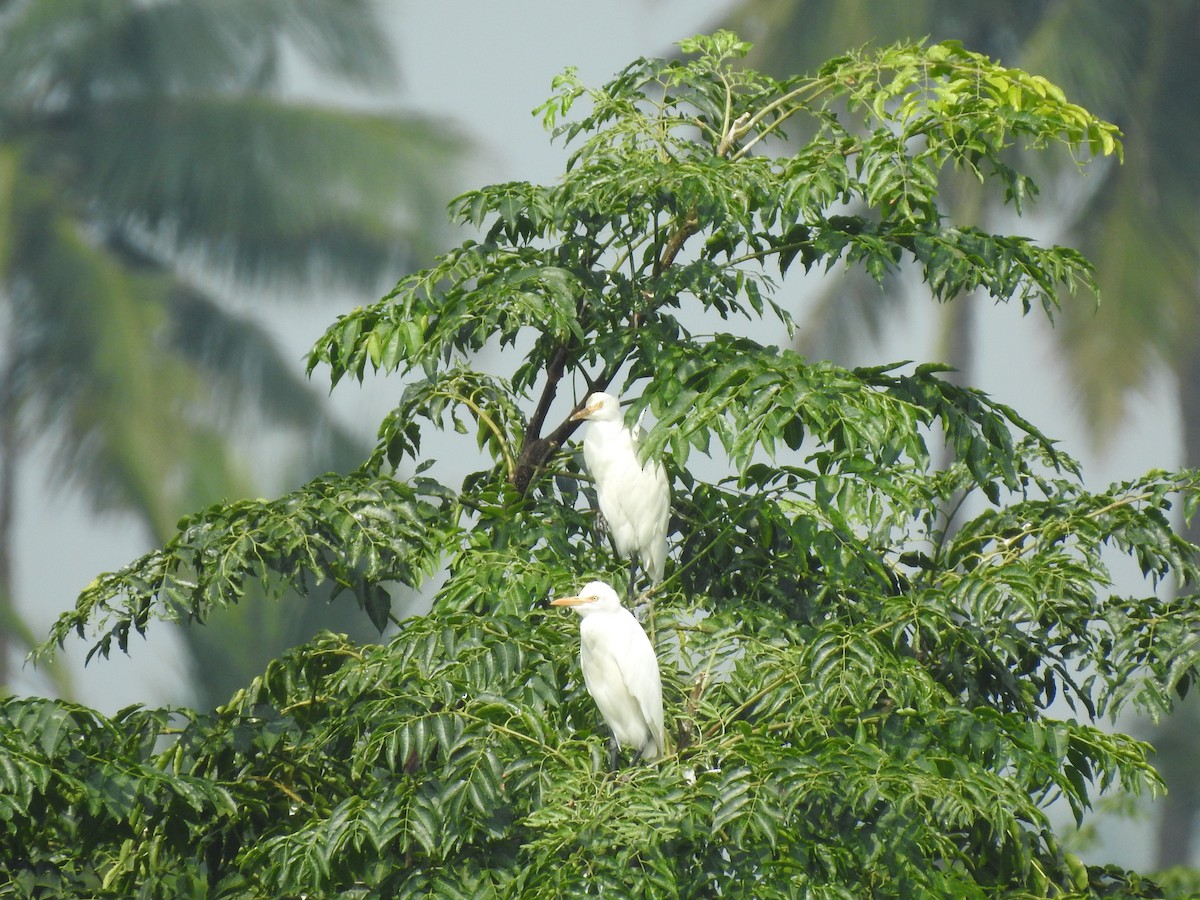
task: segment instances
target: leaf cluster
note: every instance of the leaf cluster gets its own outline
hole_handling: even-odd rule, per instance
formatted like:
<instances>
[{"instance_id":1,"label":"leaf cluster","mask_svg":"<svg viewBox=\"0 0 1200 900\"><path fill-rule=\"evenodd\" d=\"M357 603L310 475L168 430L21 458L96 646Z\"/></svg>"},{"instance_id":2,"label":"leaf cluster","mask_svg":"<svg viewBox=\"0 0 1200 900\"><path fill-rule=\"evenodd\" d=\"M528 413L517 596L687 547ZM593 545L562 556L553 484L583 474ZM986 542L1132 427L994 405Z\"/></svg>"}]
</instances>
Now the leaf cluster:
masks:
<instances>
[{"instance_id":1,"label":"leaf cluster","mask_svg":"<svg viewBox=\"0 0 1200 900\"><path fill-rule=\"evenodd\" d=\"M286 586L305 596L313 585L332 581L335 595L347 590L381 631L389 621L391 602L386 583L397 582L415 588L437 567L449 529L445 528L447 500L434 483L418 478L410 485L362 471L354 474L322 477L275 501L249 500L217 505L179 521L179 532L163 548L150 552L117 572L102 574L83 590L75 607L56 620L47 643L63 644L73 632L83 637L94 631L96 638L88 656L110 654L114 641L121 652L128 652L131 632L144 635L150 619L203 622L209 612L239 601L252 581L277 597Z\"/></svg>"}]
</instances>

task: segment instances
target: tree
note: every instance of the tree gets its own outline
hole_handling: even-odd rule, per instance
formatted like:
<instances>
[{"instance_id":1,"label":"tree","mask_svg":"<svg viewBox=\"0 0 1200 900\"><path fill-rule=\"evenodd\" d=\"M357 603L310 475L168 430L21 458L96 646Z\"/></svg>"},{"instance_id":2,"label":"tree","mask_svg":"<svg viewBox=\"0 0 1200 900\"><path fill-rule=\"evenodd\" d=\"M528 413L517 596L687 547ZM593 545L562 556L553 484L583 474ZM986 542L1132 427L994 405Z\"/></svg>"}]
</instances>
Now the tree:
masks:
<instances>
[{"instance_id":1,"label":"tree","mask_svg":"<svg viewBox=\"0 0 1200 900\"><path fill-rule=\"evenodd\" d=\"M279 459L276 471L301 467L304 479L331 466L349 466L365 452L362 439L338 425L260 324L193 278L196 263L259 285L374 285L381 274L428 253L436 191L455 152L446 131L415 116L360 114L280 99L284 50L328 77L359 86L378 86L394 76L394 61L368 4L275 0L253 3L120 0L72 3L9 3L0 21L0 329L0 634L15 637L11 538L17 523L14 495L22 459L38 438L52 443L63 479L85 490L99 509L133 511L157 543L167 539L181 514L218 499L256 493L237 425L248 418L302 435L295 460ZM0 649L0 684L5 681L8 648ZM245 647L233 660L254 658Z\"/></svg>"},{"instance_id":2,"label":"tree","mask_svg":"<svg viewBox=\"0 0 1200 900\"><path fill-rule=\"evenodd\" d=\"M881 44L922 35L961 38L966 46L1015 60L1025 68L1043 72L1100 114L1122 124L1129 153L1124 165L1104 168L1085 192L1074 178L1045 179L1068 195L1055 205L1066 214L1059 230L1091 257L1102 261L1095 276L1106 301L1096 310L1083 303L1067 307L1054 333L1096 446L1103 449L1122 421L1133 396L1147 388L1151 376L1165 365L1175 376L1185 467L1200 466L1200 395L1189 389L1200 373L1200 322L1196 318L1195 288L1200 272L1200 232L1194 217L1200 198L1200 118L1180 112L1196 106L1185 98L1195 91L1200 53L1200 4L1104 1L1086 4L1031 4L1017 0L978 6L934 0L866 7L852 0L790 0L784 3L744 0L730 17L734 26L755 24L762 35L760 63L771 72L818 65L829 46ZM1159 868L1192 862L1200 802L1193 772L1200 711L1192 700L1154 730L1159 764L1170 790L1155 808L1160 814L1156 855ZM842 331L863 332L862 322L877 323L900 308L873 293L860 304L840 290L829 294L823 308ZM973 355L970 304L957 304L944 308L945 360L969 372ZM972 190L962 198L982 217L980 193ZM1200 535L1190 524L1184 534L1195 543Z\"/></svg>"},{"instance_id":3,"label":"tree","mask_svg":"<svg viewBox=\"0 0 1200 900\"><path fill-rule=\"evenodd\" d=\"M844 368L719 330L728 317L791 319L769 294L772 278L846 261L880 278L903 262L917 265L938 300L973 290L1052 313L1064 288L1090 286L1092 270L1077 252L948 222L937 202L941 176L956 165L998 185L1019 209L1033 184L1004 154L1012 144L1116 155L1115 129L1068 101L1052 83L945 42L837 56L812 76L779 81L739 67L748 46L723 32L682 42L687 60L638 59L598 91L564 73L542 114L575 149L558 185L501 184L453 201L453 216L482 230L373 305L342 316L313 347L309 370L328 365L333 383L398 370L415 375L359 470L323 477L279 499L213 506L188 518L166 546L96 580L54 627L48 646L83 634L102 657L162 619L203 618L261 580L276 591L332 581L383 625L394 584L416 586L445 563L448 572L428 615L407 620L385 646L326 634L276 661L213 712L129 709L110 719L58 701L13 699L3 704L0 836L18 888L99 894L449 896L1154 896L1156 887L1133 873L1087 866L1061 848L1043 810L1058 795L1079 814L1107 789L1155 789L1148 745L1095 724L1129 705L1166 711L1197 675L1196 598L1159 595L1164 578L1197 583L1196 549L1172 530L1167 511L1200 503L1195 473L1157 473L1098 492L1084 488L1076 465L1016 411L944 378L938 364ZM672 750L661 762L609 772L599 718L578 674L576 624L544 607L546 597L599 575L619 584L627 568L595 538L586 482L569 442L584 394L611 386L657 417L643 450L663 456L673 481L674 555L646 623L660 656ZM429 427L472 433L485 465L454 490L421 452ZM1146 575L1145 593L1114 595L1102 548L1125 553ZM939 530L938 508L962 493L979 498L983 509L952 535ZM505 376L476 369L475 353L494 345L518 347L519 363ZM935 434L954 452L948 470L931 466ZM1062 696L1085 721L1054 719L1048 705ZM689 470L696 450L713 455L714 479ZM776 154L783 130L807 134L798 150ZM417 472L401 481L392 469L411 461Z\"/></svg>"}]
</instances>

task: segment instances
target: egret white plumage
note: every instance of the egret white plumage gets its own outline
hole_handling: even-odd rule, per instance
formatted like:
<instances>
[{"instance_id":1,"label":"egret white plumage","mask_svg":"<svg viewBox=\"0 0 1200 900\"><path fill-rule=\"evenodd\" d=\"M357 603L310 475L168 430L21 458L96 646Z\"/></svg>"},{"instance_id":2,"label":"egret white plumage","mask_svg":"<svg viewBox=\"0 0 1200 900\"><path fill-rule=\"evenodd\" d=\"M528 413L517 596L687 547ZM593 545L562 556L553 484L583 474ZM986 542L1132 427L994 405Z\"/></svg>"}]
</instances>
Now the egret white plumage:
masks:
<instances>
[{"instance_id":1,"label":"egret white plumage","mask_svg":"<svg viewBox=\"0 0 1200 900\"><path fill-rule=\"evenodd\" d=\"M551 605L572 607L581 616L580 631L581 644L580 659L585 685L611 730L610 761L615 770L618 744L635 748L639 760L654 761L665 751L665 735L660 674L655 652L642 626L622 604L616 592L604 582L595 581L587 584L578 595L551 600Z\"/></svg>"},{"instance_id":2,"label":"egret white plumage","mask_svg":"<svg viewBox=\"0 0 1200 900\"><path fill-rule=\"evenodd\" d=\"M617 398L608 393L598 392L588 396L584 407L571 417L575 420L587 420L589 424L583 440L583 454L586 467L595 482L598 506L619 554L631 558L630 589L632 595L639 562L655 585L663 579L667 549L666 537L670 510L670 489L662 463L649 460L643 465L638 456L639 436L625 426Z\"/></svg>"}]
</instances>

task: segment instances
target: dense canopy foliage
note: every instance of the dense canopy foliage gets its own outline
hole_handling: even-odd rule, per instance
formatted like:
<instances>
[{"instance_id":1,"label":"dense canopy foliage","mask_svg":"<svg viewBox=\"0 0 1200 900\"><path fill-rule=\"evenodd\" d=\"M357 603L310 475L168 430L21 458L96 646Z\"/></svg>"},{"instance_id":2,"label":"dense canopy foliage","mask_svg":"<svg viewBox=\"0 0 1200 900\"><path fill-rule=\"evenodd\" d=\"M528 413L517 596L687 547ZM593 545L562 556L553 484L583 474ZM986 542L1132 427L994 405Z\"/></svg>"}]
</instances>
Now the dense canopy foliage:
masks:
<instances>
[{"instance_id":1,"label":"dense canopy foliage","mask_svg":"<svg viewBox=\"0 0 1200 900\"><path fill-rule=\"evenodd\" d=\"M1067 101L1051 83L948 43L842 55L811 75L780 82L740 66L748 47L724 32L683 42L684 60L639 59L597 91L565 73L541 115L575 149L557 185L497 184L455 199L453 217L479 232L375 304L342 316L315 345L309 361L337 382L375 370L406 375L404 393L360 470L321 478L284 498L215 507L185 519L165 547L93 582L55 626L49 645L84 636L102 656L164 619L200 620L257 581L301 589L329 580L384 626L394 585L434 586L430 613L404 621L384 645L362 645L330 633L285 655L216 711L129 709L111 719L55 700L11 699L0 710L0 841L16 895L185 896L938 896L1153 896L1154 885L1130 873L1087 866L1062 848L1045 812L1060 797L1080 816L1103 790L1154 788L1148 745L1096 725L1127 706L1164 712L1197 674L1196 549L1172 530L1173 507L1195 508L1195 475L1157 473L1095 492L1051 439L1010 408L947 380L937 364L848 369L747 338L791 323L774 280L843 263L882 275L915 264L939 301L976 291L1053 313L1063 290L1092 285L1091 266L1075 252L948 221L938 203L941 181L956 168L995 184L1018 209L1037 189L1006 152L1016 144L1089 155L1119 153L1114 128ZM660 657L672 750L661 762L609 772L602 723L579 678L577 624L544 604L597 575L622 585L626 566L598 538L569 418L589 391L616 391L654 421L644 451L663 457L673 482L672 556L646 622ZM475 434L438 460L428 456L431 428ZM1109 570L1126 556L1143 577L1135 593L1119 593ZM479 457L457 489L446 462Z\"/></svg>"}]
</instances>

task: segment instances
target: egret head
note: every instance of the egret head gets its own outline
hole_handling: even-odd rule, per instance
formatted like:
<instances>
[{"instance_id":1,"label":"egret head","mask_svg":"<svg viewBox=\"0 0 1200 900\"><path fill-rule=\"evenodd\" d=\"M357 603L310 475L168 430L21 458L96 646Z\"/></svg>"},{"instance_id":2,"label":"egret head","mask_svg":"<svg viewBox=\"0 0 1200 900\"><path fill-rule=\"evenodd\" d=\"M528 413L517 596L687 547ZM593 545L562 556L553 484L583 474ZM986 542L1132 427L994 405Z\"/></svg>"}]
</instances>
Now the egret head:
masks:
<instances>
[{"instance_id":1,"label":"egret head","mask_svg":"<svg viewBox=\"0 0 1200 900\"><path fill-rule=\"evenodd\" d=\"M584 407L570 417L574 420L621 421L622 417L618 399L614 396L605 392L596 392L588 396Z\"/></svg>"},{"instance_id":2,"label":"egret head","mask_svg":"<svg viewBox=\"0 0 1200 900\"><path fill-rule=\"evenodd\" d=\"M621 608L621 603L618 595L614 589L604 582L594 581L585 585L581 590L578 595L554 599L549 604L553 606L565 606L572 607L581 615L587 615L593 612L610 611Z\"/></svg>"}]
</instances>

